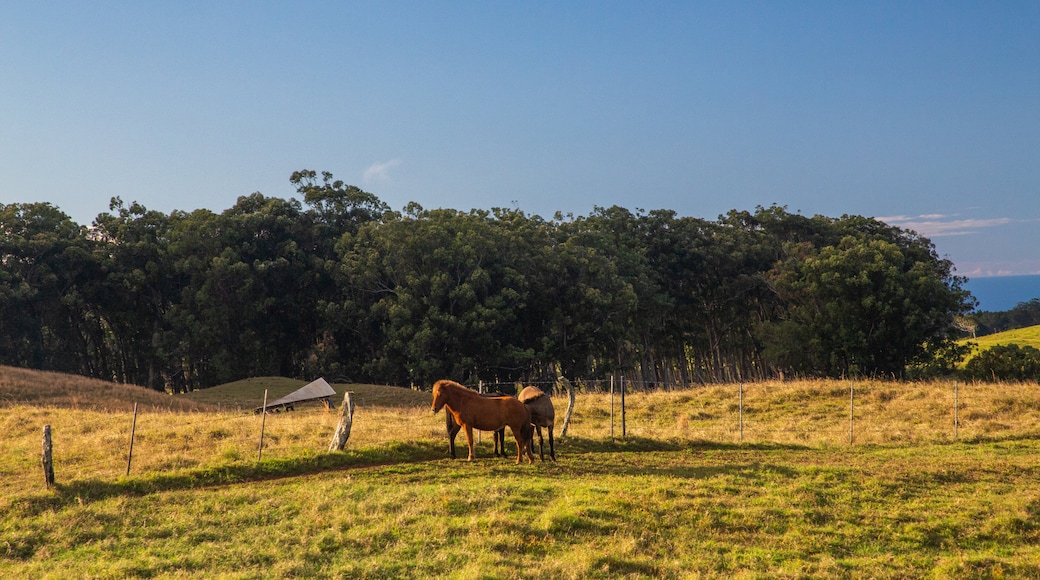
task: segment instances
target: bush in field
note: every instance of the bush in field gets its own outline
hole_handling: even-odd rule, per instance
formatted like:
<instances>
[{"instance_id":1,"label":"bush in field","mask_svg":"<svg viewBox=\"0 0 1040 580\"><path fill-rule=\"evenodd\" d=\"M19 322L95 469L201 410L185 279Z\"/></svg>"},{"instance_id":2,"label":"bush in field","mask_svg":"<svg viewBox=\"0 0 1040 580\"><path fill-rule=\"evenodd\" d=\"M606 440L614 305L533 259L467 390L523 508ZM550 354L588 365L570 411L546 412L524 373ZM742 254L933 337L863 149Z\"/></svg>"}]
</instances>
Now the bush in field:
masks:
<instances>
[{"instance_id":1,"label":"bush in field","mask_svg":"<svg viewBox=\"0 0 1040 580\"><path fill-rule=\"evenodd\" d=\"M1034 347L1009 344L1007 345L997 345L983 351L969 361L965 366L964 371L968 378L976 380L1000 380L1035 381L1040 382L1040 350Z\"/></svg>"}]
</instances>

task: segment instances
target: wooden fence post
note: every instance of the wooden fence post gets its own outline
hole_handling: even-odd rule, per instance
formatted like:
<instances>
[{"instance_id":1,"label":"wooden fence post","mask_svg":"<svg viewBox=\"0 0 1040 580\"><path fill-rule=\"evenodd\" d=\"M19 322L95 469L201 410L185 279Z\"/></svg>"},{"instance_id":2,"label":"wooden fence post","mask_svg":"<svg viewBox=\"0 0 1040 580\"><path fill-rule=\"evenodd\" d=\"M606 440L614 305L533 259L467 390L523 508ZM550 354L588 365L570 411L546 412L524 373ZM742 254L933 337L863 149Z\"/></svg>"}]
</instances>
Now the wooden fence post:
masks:
<instances>
[{"instance_id":1,"label":"wooden fence post","mask_svg":"<svg viewBox=\"0 0 1040 580\"><path fill-rule=\"evenodd\" d=\"M612 374L610 378L610 434L612 442L613 443L615 439L614 420L614 406L615 384L615 376Z\"/></svg>"},{"instance_id":2,"label":"wooden fence post","mask_svg":"<svg viewBox=\"0 0 1040 580\"><path fill-rule=\"evenodd\" d=\"M47 424L43 429L42 454L42 463L46 486L48 490L55 482L53 466L52 438L51 435L51 425Z\"/></svg>"},{"instance_id":3,"label":"wooden fence post","mask_svg":"<svg viewBox=\"0 0 1040 580\"><path fill-rule=\"evenodd\" d=\"M484 394L484 385L482 380L478 380L478 393L482 395ZM476 444L479 446L481 443L482 439L480 430L476 430Z\"/></svg>"},{"instance_id":4,"label":"wooden fence post","mask_svg":"<svg viewBox=\"0 0 1040 580\"><path fill-rule=\"evenodd\" d=\"M955 436L955 440L959 440L959 382L955 380L955 401L954 410Z\"/></svg>"},{"instance_id":5,"label":"wooden fence post","mask_svg":"<svg viewBox=\"0 0 1040 580\"><path fill-rule=\"evenodd\" d=\"M559 365L556 365L557 385L567 389L568 395L568 406L560 433L560 436L566 436L574 408L576 400L575 392L573 383L562 374L562 370Z\"/></svg>"},{"instance_id":6,"label":"wooden fence post","mask_svg":"<svg viewBox=\"0 0 1040 580\"><path fill-rule=\"evenodd\" d=\"M352 418L354 411L354 403L352 397L352 392L344 392L344 398L341 406L338 423L328 450L330 452L343 450L349 438L352 425Z\"/></svg>"},{"instance_id":7,"label":"wooden fence post","mask_svg":"<svg viewBox=\"0 0 1040 580\"><path fill-rule=\"evenodd\" d=\"M740 382L738 386L739 398L739 443L743 443L743 395L742 382Z\"/></svg>"},{"instance_id":8,"label":"wooden fence post","mask_svg":"<svg viewBox=\"0 0 1040 580\"><path fill-rule=\"evenodd\" d=\"M621 411L621 423L622 439L627 439L626 428L626 414L625 393L626 395L625 377L622 373L620 380L620 385L621 391L620 395Z\"/></svg>"},{"instance_id":9,"label":"wooden fence post","mask_svg":"<svg viewBox=\"0 0 1040 580\"><path fill-rule=\"evenodd\" d=\"M257 462L261 462L265 426L267 413L266 409L268 397L268 389L265 389L264 400L261 413L262 413L262 421L260 437L258 449L258 457Z\"/></svg>"},{"instance_id":10,"label":"wooden fence post","mask_svg":"<svg viewBox=\"0 0 1040 580\"><path fill-rule=\"evenodd\" d=\"M130 474L131 465L133 450L136 426L136 421L138 410L138 403L135 401L134 407L132 425L129 447L126 475L129 476Z\"/></svg>"},{"instance_id":11,"label":"wooden fence post","mask_svg":"<svg viewBox=\"0 0 1040 580\"><path fill-rule=\"evenodd\" d=\"M849 444L852 445L854 440L854 381L850 381L850 401L849 424Z\"/></svg>"}]
</instances>

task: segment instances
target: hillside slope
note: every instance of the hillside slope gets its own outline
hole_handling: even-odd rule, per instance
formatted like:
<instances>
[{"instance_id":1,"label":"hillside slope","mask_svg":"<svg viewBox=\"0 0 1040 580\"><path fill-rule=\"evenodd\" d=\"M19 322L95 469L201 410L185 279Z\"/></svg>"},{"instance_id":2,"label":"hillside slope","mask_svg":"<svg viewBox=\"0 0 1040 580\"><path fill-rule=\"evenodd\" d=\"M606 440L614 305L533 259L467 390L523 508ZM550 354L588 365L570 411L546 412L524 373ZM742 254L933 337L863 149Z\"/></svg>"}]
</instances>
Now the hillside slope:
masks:
<instances>
[{"instance_id":1,"label":"hillside slope","mask_svg":"<svg viewBox=\"0 0 1040 580\"><path fill-rule=\"evenodd\" d=\"M179 412L212 410L216 407L238 407L244 410L261 406L266 388L270 401L283 396L305 385L305 381L279 377L262 377L246 379L211 388L180 395L171 395L138 386L121 384L68 374L4 366L0 366L0 407L20 404L105 411L130 411L137 402L140 410L158 410ZM392 386L357 384L331 384L338 396L331 404L338 406L345 391L354 393L355 406L416 407L430 405L430 393Z\"/></svg>"},{"instance_id":2,"label":"hillside slope","mask_svg":"<svg viewBox=\"0 0 1040 580\"><path fill-rule=\"evenodd\" d=\"M0 405L6 406L20 404L105 411L131 411L137 402L141 410L158 410L181 412L206 410L208 406L189 399L175 397L139 386L121 384L74 375L4 366L0 366Z\"/></svg>"},{"instance_id":3,"label":"hillside slope","mask_svg":"<svg viewBox=\"0 0 1040 580\"><path fill-rule=\"evenodd\" d=\"M281 377L256 377L233 382L181 395L177 398L183 398L200 403L249 409L261 407L266 389L269 402L286 395L307 384L305 381ZM352 392L355 405L362 406L411 407L429 405L431 401L429 393L393 386L362 384L348 384L330 383L337 395L331 403L334 407L338 407L346 390ZM316 402L307 404L320 404Z\"/></svg>"},{"instance_id":4,"label":"hillside slope","mask_svg":"<svg viewBox=\"0 0 1040 580\"><path fill-rule=\"evenodd\" d=\"M1015 344L1021 346L1029 346L1040 349L1040 325L1016 329L979 337L976 339L963 339L958 343L962 344L973 343L977 345L966 359L965 362L977 353L998 345L1002 345Z\"/></svg>"}]
</instances>

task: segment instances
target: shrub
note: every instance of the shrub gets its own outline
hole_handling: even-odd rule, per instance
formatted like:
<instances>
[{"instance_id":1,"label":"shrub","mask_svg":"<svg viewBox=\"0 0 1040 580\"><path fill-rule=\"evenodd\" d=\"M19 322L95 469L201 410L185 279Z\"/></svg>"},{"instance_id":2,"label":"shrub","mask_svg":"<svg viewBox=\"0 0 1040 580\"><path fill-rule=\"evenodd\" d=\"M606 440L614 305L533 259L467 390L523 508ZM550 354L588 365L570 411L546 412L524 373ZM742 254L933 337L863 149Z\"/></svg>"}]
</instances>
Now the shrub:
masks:
<instances>
[{"instance_id":1,"label":"shrub","mask_svg":"<svg viewBox=\"0 0 1040 580\"><path fill-rule=\"evenodd\" d=\"M981 352L965 365L964 372L969 379L980 380L1021 381L1035 381L1040 382L1040 350L1034 347L1009 344L994 346Z\"/></svg>"}]
</instances>

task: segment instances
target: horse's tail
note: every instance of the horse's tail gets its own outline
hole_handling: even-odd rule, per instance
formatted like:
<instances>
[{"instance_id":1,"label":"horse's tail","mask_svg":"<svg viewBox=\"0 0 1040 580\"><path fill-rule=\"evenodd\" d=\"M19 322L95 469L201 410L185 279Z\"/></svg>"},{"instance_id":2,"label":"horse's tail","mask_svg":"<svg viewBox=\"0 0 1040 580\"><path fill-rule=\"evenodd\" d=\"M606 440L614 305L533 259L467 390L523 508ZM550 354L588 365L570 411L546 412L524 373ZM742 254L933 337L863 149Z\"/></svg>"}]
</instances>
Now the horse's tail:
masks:
<instances>
[{"instance_id":1,"label":"horse's tail","mask_svg":"<svg viewBox=\"0 0 1040 580\"><path fill-rule=\"evenodd\" d=\"M535 432L535 428L534 424L529 421L525 423L521 429L521 438L528 443L529 446L533 444L533 437Z\"/></svg>"}]
</instances>

